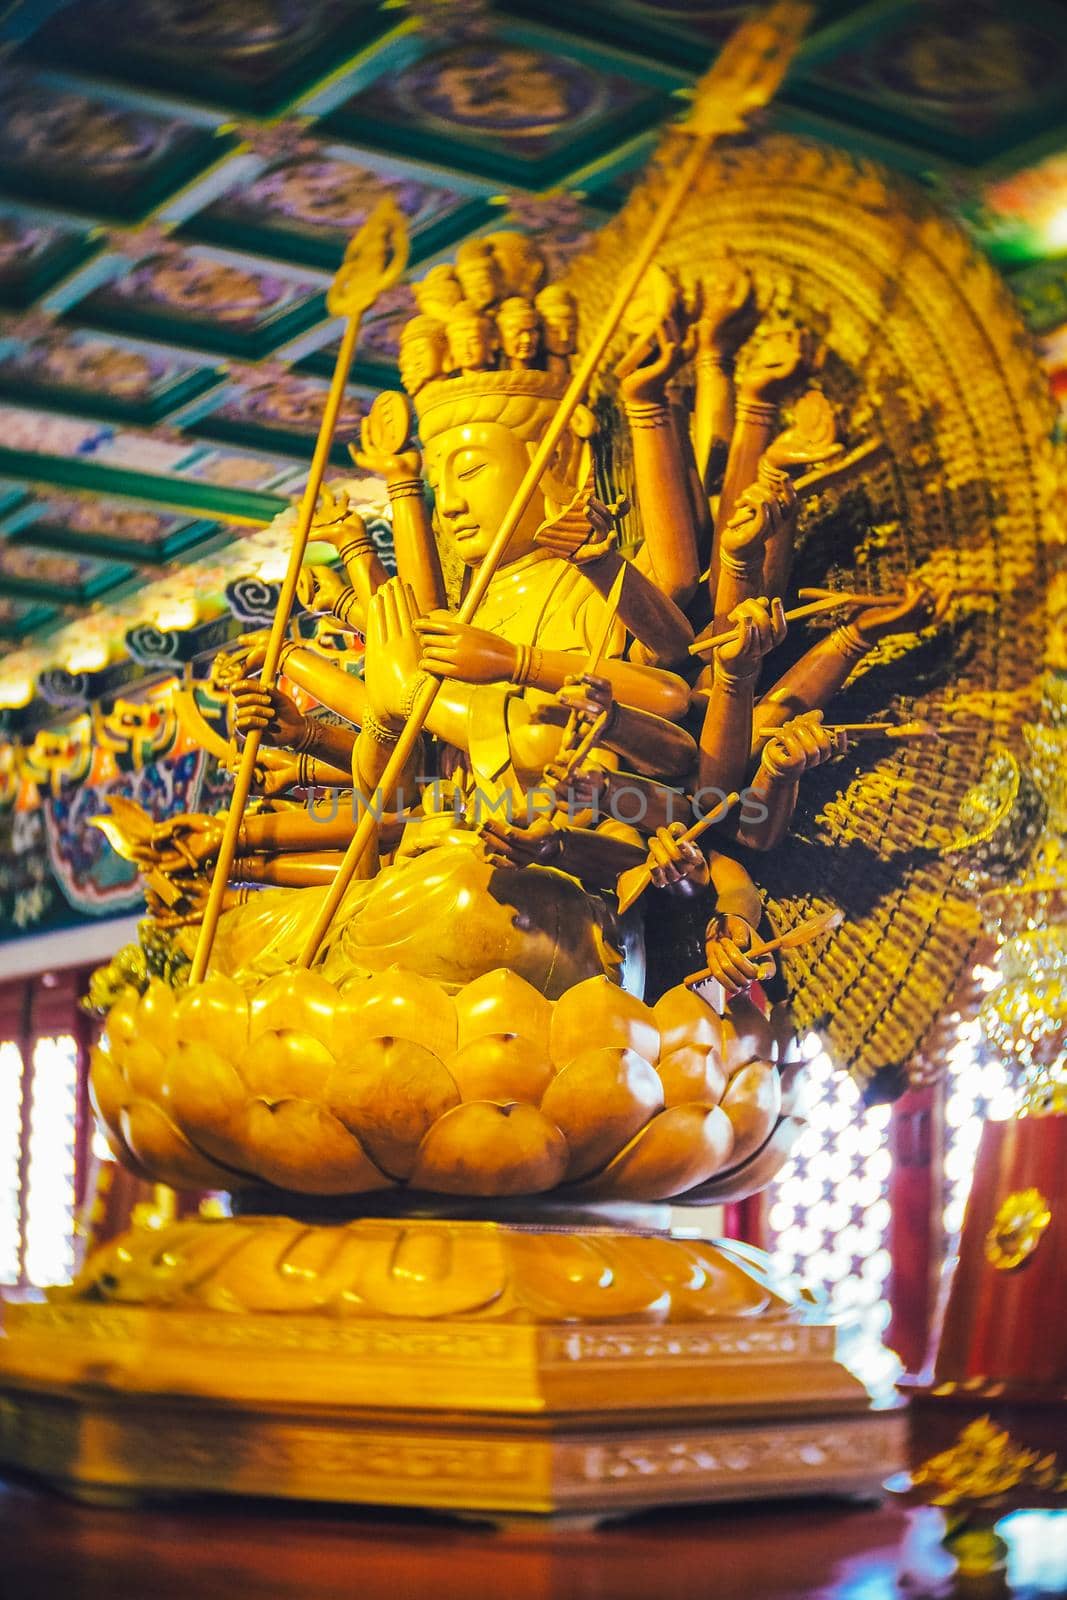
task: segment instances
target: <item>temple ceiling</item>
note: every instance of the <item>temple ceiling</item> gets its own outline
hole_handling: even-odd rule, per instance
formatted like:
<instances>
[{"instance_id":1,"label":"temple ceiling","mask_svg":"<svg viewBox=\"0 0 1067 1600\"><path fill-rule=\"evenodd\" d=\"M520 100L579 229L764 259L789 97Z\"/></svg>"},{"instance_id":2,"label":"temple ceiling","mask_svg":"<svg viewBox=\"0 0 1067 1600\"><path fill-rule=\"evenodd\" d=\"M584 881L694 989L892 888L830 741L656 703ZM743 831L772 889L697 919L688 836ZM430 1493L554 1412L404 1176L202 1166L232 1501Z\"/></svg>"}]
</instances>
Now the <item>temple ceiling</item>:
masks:
<instances>
[{"instance_id":1,"label":"temple ceiling","mask_svg":"<svg viewBox=\"0 0 1067 1600\"><path fill-rule=\"evenodd\" d=\"M0 709L32 699L41 672L111 659L136 622L165 624L242 573L270 577L281 551L261 531L302 485L339 336L323 295L347 239L386 190L409 218L415 278L466 238L508 225L534 233L557 268L619 207L666 120L749 6L700 0L512 0L491 6L442 0L230 0L213 6L200 0L15 0L0 26ZM988 0L825 0L770 121L873 157L909 174L953 209L1011 279L1058 382L1067 368L1067 17L1059 5ZM340 469L373 392L396 382L396 336L413 303L401 284L366 318L334 457Z\"/></svg>"}]
</instances>

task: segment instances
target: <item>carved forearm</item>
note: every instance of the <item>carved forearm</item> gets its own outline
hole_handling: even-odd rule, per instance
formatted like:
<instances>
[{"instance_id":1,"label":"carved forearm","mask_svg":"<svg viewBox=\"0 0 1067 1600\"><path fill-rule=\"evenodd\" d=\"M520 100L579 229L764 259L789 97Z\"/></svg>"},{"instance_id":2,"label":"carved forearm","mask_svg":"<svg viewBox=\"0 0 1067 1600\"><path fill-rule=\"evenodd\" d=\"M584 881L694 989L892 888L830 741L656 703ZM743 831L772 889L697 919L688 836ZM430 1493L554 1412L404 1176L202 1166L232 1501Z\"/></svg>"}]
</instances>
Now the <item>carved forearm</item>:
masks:
<instances>
[{"instance_id":1,"label":"carved forearm","mask_svg":"<svg viewBox=\"0 0 1067 1600\"><path fill-rule=\"evenodd\" d=\"M728 629L730 612L744 601L758 598L766 593L763 587L763 550L757 550L752 558L736 560L726 548L719 553L718 582L714 599L714 626L716 634Z\"/></svg>"},{"instance_id":2,"label":"carved forearm","mask_svg":"<svg viewBox=\"0 0 1067 1600\"><path fill-rule=\"evenodd\" d=\"M281 669L289 680L312 695L320 703L355 725L360 724L366 711L366 691L362 680L327 661L318 652L304 646L289 645L283 649ZM349 769L350 757L340 764Z\"/></svg>"},{"instance_id":3,"label":"carved forearm","mask_svg":"<svg viewBox=\"0 0 1067 1600\"><path fill-rule=\"evenodd\" d=\"M339 537L334 542L343 565L351 588L358 600L360 609L364 618L372 596L388 578L388 574L378 555L372 538L363 528L360 520L359 530L347 541ZM350 620L346 615L341 620Z\"/></svg>"},{"instance_id":4,"label":"carved forearm","mask_svg":"<svg viewBox=\"0 0 1067 1600\"><path fill-rule=\"evenodd\" d=\"M631 402L626 408L631 434L636 481L646 545L657 585L677 604L684 607L694 595L700 578L699 541L687 484L687 468L680 448L670 405Z\"/></svg>"},{"instance_id":5,"label":"carved forearm","mask_svg":"<svg viewBox=\"0 0 1067 1600\"><path fill-rule=\"evenodd\" d=\"M670 721L678 721L684 716L689 704L689 689L683 678L664 670L608 657L597 665L597 673L609 681L616 699L628 705ZM552 694L558 693L568 678L582 674L585 664L580 652L544 650L533 647L522 682Z\"/></svg>"},{"instance_id":6,"label":"carved forearm","mask_svg":"<svg viewBox=\"0 0 1067 1600\"><path fill-rule=\"evenodd\" d=\"M637 773L625 771L607 773L601 783L598 807L599 813L629 825L645 835L651 835L660 828L680 821L688 828L695 819L689 799L678 789L656 782Z\"/></svg>"},{"instance_id":7,"label":"carved forearm","mask_svg":"<svg viewBox=\"0 0 1067 1600\"><path fill-rule=\"evenodd\" d=\"M561 870L578 878L589 887L614 890L619 873L644 862L646 853L644 847L628 829L620 829L616 832L599 829L570 828L562 831L560 851L556 864Z\"/></svg>"},{"instance_id":8,"label":"carved forearm","mask_svg":"<svg viewBox=\"0 0 1067 1600\"><path fill-rule=\"evenodd\" d=\"M761 765L745 795L735 836L740 843L757 850L769 850L777 846L785 837L795 809L799 786L798 781L776 777Z\"/></svg>"},{"instance_id":9,"label":"carved forearm","mask_svg":"<svg viewBox=\"0 0 1067 1600\"><path fill-rule=\"evenodd\" d=\"M233 877L234 881L282 887L309 887L329 884L335 876L342 859L340 850L321 854L313 852L303 853L296 852L276 857L259 856L235 859Z\"/></svg>"},{"instance_id":10,"label":"carved forearm","mask_svg":"<svg viewBox=\"0 0 1067 1600\"><path fill-rule=\"evenodd\" d=\"M710 556L713 525L710 505L698 468L688 424L688 415L683 405L675 398L670 405L678 455L683 467L686 492L693 526L696 530L698 573L703 570Z\"/></svg>"},{"instance_id":11,"label":"carved forearm","mask_svg":"<svg viewBox=\"0 0 1067 1600\"><path fill-rule=\"evenodd\" d=\"M695 397L693 417L693 441L697 467L705 492L711 494L724 468L735 419L734 364L728 357L706 353L694 359Z\"/></svg>"},{"instance_id":12,"label":"carved forearm","mask_svg":"<svg viewBox=\"0 0 1067 1600\"><path fill-rule=\"evenodd\" d=\"M774 730L804 712L825 708L846 682L856 665L872 646L852 625L841 625L804 654L761 699L753 714L753 754L758 754Z\"/></svg>"},{"instance_id":13,"label":"carved forearm","mask_svg":"<svg viewBox=\"0 0 1067 1600\"><path fill-rule=\"evenodd\" d=\"M711 594L716 594L722 531L726 526L741 495L756 481L760 457L771 441L778 409L774 404L742 397L737 403L737 423L730 446L716 517L716 535L713 545L710 576Z\"/></svg>"},{"instance_id":14,"label":"carved forearm","mask_svg":"<svg viewBox=\"0 0 1067 1600\"><path fill-rule=\"evenodd\" d=\"M662 665L685 664L688 659L688 647L694 636L692 628L684 614L635 564L613 550L582 565L581 572L606 600L622 566L626 567L617 613L628 630Z\"/></svg>"},{"instance_id":15,"label":"carved forearm","mask_svg":"<svg viewBox=\"0 0 1067 1600\"><path fill-rule=\"evenodd\" d=\"M759 893L746 869L730 857L714 851L708 851L708 864L716 911L723 915L741 916L754 930L758 925L764 912Z\"/></svg>"},{"instance_id":16,"label":"carved forearm","mask_svg":"<svg viewBox=\"0 0 1067 1600\"><path fill-rule=\"evenodd\" d=\"M425 499L424 486L421 477L389 481L388 491L393 513L393 537L399 576L413 588L419 613L424 616L446 605L446 594L439 556Z\"/></svg>"},{"instance_id":17,"label":"carved forearm","mask_svg":"<svg viewBox=\"0 0 1067 1600\"><path fill-rule=\"evenodd\" d=\"M702 788L720 790L725 794L743 787L751 751L754 677L734 677L717 666L711 684L700 738L699 781Z\"/></svg>"},{"instance_id":18,"label":"carved forearm","mask_svg":"<svg viewBox=\"0 0 1067 1600\"><path fill-rule=\"evenodd\" d=\"M336 797L311 807L262 813L247 817L241 826L238 843L238 855L291 853L297 851L344 850L354 830L354 804L350 797Z\"/></svg>"},{"instance_id":19,"label":"carved forearm","mask_svg":"<svg viewBox=\"0 0 1067 1600\"><path fill-rule=\"evenodd\" d=\"M350 772L357 735L353 729L326 722L314 717L306 717L305 722L305 734L296 753L310 755L317 761L322 761L335 769Z\"/></svg>"},{"instance_id":20,"label":"carved forearm","mask_svg":"<svg viewBox=\"0 0 1067 1600\"><path fill-rule=\"evenodd\" d=\"M691 772L696 765L697 747L692 737L676 724L617 702L603 742L638 772L651 776L660 775L665 778L680 778Z\"/></svg>"},{"instance_id":21,"label":"carved forearm","mask_svg":"<svg viewBox=\"0 0 1067 1600\"><path fill-rule=\"evenodd\" d=\"M798 504L792 492L788 475L770 464L763 458L760 463L758 474L759 482L778 497L778 514L771 520L764 551L760 593L772 599L783 597L788 589L792 571L798 515Z\"/></svg>"}]
</instances>

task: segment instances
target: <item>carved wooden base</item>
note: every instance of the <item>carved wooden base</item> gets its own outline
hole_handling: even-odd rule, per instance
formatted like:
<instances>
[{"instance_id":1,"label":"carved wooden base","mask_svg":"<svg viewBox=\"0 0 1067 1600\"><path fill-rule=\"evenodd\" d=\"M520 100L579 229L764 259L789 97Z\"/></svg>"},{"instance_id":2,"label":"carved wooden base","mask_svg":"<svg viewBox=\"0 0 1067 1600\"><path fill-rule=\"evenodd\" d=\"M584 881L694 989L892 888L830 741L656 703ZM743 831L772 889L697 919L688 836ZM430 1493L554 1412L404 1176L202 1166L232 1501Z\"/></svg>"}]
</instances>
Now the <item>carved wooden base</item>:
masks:
<instances>
[{"instance_id":1,"label":"carved wooden base","mask_svg":"<svg viewBox=\"0 0 1067 1600\"><path fill-rule=\"evenodd\" d=\"M97 1264L66 1298L7 1304L0 1350L0 1460L72 1489L148 1494L194 1491L426 1507L491 1514L613 1514L661 1504L816 1493L868 1494L904 1463L904 1425L899 1410L874 1410L865 1388L835 1357L836 1331L766 1288L766 1265L744 1248L606 1231L567 1235L481 1223L421 1223L405 1223L358 1222L328 1229L250 1218L239 1225L198 1222L126 1237L127 1279ZM320 1253L350 1249L347 1278L363 1260L365 1291L372 1281L363 1246L391 1227L394 1263L424 1261L423 1316L389 1313L357 1291L318 1309L246 1310L237 1299L263 1299L249 1260L238 1273L234 1239L255 1237L260 1269L287 1276L275 1250L280 1225L303 1237L305 1269L310 1270L309 1230ZM470 1271L481 1250L480 1272L491 1279L494 1247L508 1266L508 1283L476 1313L438 1309L450 1278L432 1258L434 1238ZM641 1261L647 1304L643 1311L599 1307L574 1268L585 1258L600 1265L604 1298ZM569 1315L557 1305L560 1257L569 1262L575 1304ZM753 1293L743 1305L730 1280L743 1264ZM719 1310L699 1292L719 1267ZM209 1246L216 1269L189 1276ZM159 1265L154 1294L146 1277L145 1254ZM377 1302L390 1299L388 1273L377 1281ZM290 1255L295 1295L308 1292ZM530 1311L539 1285L544 1305Z\"/></svg>"}]
</instances>

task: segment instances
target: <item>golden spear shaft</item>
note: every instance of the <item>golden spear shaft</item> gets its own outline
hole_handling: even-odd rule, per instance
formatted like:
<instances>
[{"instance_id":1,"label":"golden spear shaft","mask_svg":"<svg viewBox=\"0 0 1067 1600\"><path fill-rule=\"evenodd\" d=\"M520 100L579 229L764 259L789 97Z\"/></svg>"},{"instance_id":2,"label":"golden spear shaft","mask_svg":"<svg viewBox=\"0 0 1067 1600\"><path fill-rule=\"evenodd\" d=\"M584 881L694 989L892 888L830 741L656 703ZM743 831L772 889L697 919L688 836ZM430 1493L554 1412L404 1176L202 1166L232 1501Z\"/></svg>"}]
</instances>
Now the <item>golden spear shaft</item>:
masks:
<instances>
[{"instance_id":1,"label":"golden spear shaft","mask_svg":"<svg viewBox=\"0 0 1067 1600\"><path fill-rule=\"evenodd\" d=\"M609 308L573 376L457 613L460 623L471 623L506 552L514 532L531 501L546 468L630 302L686 196L695 183L711 145L722 134L743 131L750 113L767 102L779 85L811 14L811 5L781 0L766 13L741 26L726 44L718 60L696 88L690 114L681 130L691 135L691 148L675 173L639 247L620 280ZM409 716L381 776L373 803L365 809L298 961L301 967L311 966L362 858L373 841L384 797L395 789L414 751L441 685L434 677L419 687Z\"/></svg>"},{"instance_id":2,"label":"golden spear shaft","mask_svg":"<svg viewBox=\"0 0 1067 1600\"><path fill-rule=\"evenodd\" d=\"M399 277L406 264L408 247L405 221L392 200L384 198L348 245L342 265L326 298L329 311L347 318L336 361L269 637L260 676L265 688L274 686L313 518L333 439L363 315L379 294ZM253 728L246 737L189 976L190 984L202 982L207 970L260 747L262 732Z\"/></svg>"}]
</instances>

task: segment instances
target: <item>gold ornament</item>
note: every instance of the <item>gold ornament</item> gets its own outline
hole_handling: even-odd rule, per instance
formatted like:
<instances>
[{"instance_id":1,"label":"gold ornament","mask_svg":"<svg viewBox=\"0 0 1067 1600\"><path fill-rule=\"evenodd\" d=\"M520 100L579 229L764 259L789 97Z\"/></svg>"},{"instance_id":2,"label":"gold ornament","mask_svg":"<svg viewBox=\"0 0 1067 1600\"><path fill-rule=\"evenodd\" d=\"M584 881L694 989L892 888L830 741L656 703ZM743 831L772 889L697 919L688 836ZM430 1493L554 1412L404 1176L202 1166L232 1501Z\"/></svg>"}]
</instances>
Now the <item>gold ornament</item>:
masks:
<instances>
[{"instance_id":1,"label":"gold ornament","mask_svg":"<svg viewBox=\"0 0 1067 1600\"><path fill-rule=\"evenodd\" d=\"M1035 1252L1051 1220L1051 1212L1045 1196L1035 1187L1009 1194L1001 1204L985 1240L985 1257L997 1270L1008 1271L1017 1268Z\"/></svg>"},{"instance_id":2,"label":"gold ornament","mask_svg":"<svg viewBox=\"0 0 1067 1600\"><path fill-rule=\"evenodd\" d=\"M1060 1492L1067 1486L1067 1475L1061 1475L1056 1455L1021 1448L1005 1430L998 1429L990 1416L985 1415L968 1424L951 1447L930 1458L911 1474L911 1486L934 1490L931 1503L949 1507L965 1502L993 1502L1014 1490L1029 1487L1044 1490L1054 1489Z\"/></svg>"}]
</instances>

